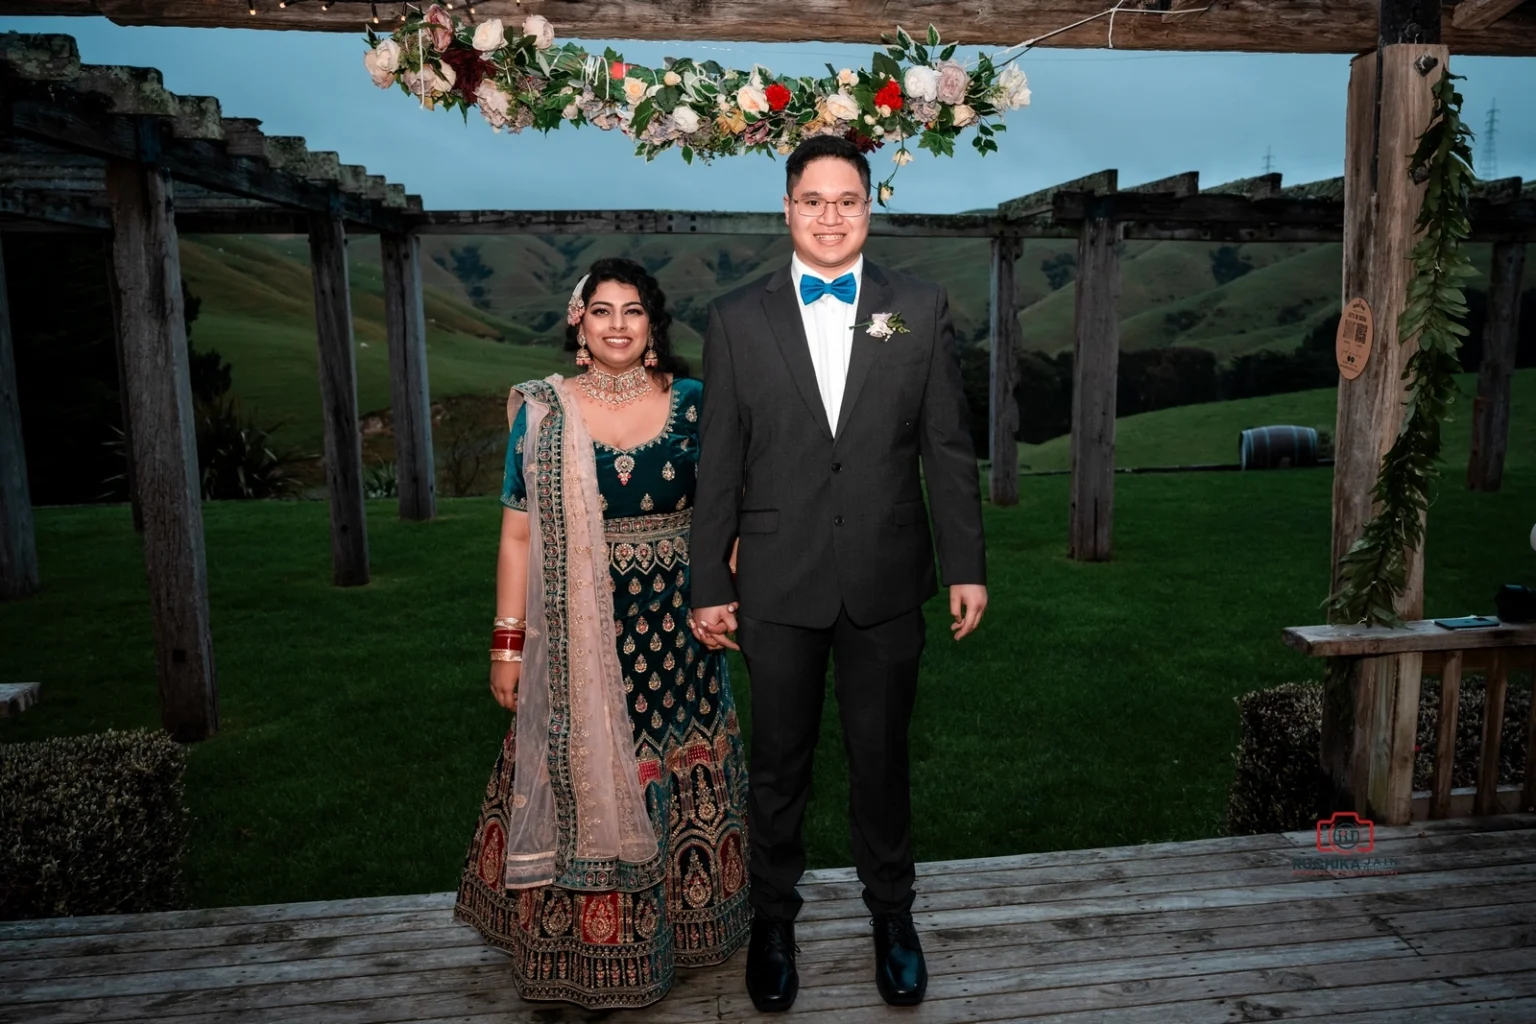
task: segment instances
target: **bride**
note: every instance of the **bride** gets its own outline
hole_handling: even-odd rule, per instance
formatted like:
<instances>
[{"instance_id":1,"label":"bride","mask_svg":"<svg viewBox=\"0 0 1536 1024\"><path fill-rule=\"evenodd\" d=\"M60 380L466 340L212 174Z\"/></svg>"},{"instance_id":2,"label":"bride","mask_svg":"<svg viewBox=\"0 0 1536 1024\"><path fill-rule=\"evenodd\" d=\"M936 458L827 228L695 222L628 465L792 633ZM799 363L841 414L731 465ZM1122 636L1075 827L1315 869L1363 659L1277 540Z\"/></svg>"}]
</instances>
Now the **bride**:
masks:
<instances>
[{"instance_id":1,"label":"bride","mask_svg":"<svg viewBox=\"0 0 1536 1024\"><path fill-rule=\"evenodd\" d=\"M667 994L676 968L719 964L742 944L751 924L747 896L744 755L723 653L703 649L688 628L690 522L696 481L701 386L670 347L665 297L654 277L629 259L602 259L577 286L568 306L567 342L582 372L520 384L511 392L491 671L491 693L515 718L493 769L458 894L455 916L477 928L488 942L511 955L515 985L523 998L566 1000L590 1009L643 1006Z\"/></svg>"}]
</instances>

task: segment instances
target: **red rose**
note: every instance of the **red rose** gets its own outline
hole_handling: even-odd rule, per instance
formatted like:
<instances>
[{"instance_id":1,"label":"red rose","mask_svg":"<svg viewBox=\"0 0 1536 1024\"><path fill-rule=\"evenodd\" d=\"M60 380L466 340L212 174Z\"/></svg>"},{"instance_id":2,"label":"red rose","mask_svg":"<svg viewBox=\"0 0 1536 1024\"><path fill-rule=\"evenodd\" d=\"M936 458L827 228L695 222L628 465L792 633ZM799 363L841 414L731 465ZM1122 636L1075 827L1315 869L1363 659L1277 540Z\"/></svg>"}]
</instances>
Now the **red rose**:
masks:
<instances>
[{"instance_id":1,"label":"red rose","mask_svg":"<svg viewBox=\"0 0 1536 1024\"><path fill-rule=\"evenodd\" d=\"M876 93L874 99L874 105L887 107L894 111L903 108L903 99L900 87L896 81L891 80Z\"/></svg>"},{"instance_id":2,"label":"red rose","mask_svg":"<svg viewBox=\"0 0 1536 1024\"><path fill-rule=\"evenodd\" d=\"M610 67L610 78L617 80L621 80L626 77L627 67L622 61L613 61Z\"/></svg>"},{"instance_id":3,"label":"red rose","mask_svg":"<svg viewBox=\"0 0 1536 1024\"><path fill-rule=\"evenodd\" d=\"M456 75L455 90L473 103L477 88L489 69L489 65L482 60L479 51L457 46L444 51L440 54L442 62L452 67Z\"/></svg>"},{"instance_id":4,"label":"red rose","mask_svg":"<svg viewBox=\"0 0 1536 1024\"><path fill-rule=\"evenodd\" d=\"M765 94L771 110L776 112L784 109L789 103L792 98L791 90L779 83L773 83L766 88Z\"/></svg>"}]
</instances>

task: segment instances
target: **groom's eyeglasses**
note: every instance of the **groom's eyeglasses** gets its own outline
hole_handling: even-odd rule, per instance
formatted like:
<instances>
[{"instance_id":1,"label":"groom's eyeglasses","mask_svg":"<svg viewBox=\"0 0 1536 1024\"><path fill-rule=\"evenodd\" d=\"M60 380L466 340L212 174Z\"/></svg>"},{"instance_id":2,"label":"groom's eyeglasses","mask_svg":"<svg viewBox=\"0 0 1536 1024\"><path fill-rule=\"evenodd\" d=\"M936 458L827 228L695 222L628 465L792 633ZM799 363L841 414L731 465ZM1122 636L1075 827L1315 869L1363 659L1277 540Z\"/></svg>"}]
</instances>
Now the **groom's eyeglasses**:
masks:
<instances>
[{"instance_id":1,"label":"groom's eyeglasses","mask_svg":"<svg viewBox=\"0 0 1536 1024\"><path fill-rule=\"evenodd\" d=\"M868 209L869 199L845 195L835 200L830 200L817 196L791 199L798 213L806 217L820 217L829 206L835 208L843 219L854 219L864 216Z\"/></svg>"}]
</instances>

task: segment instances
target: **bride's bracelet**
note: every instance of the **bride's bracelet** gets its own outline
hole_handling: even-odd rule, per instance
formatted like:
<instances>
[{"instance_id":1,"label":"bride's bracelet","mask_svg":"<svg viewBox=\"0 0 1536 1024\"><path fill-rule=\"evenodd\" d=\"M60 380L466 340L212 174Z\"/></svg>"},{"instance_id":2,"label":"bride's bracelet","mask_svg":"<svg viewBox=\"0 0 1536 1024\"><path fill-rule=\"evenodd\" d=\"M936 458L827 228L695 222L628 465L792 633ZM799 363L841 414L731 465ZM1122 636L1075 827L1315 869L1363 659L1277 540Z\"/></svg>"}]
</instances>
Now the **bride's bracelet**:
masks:
<instances>
[{"instance_id":1,"label":"bride's bracelet","mask_svg":"<svg viewBox=\"0 0 1536 1024\"><path fill-rule=\"evenodd\" d=\"M526 619L512 616L508 617L498 617L493 620L493 629L497 630L506 629L522 630L526 628L527 623Z\"/></svg>"},{"instance_id":2,"label":"bride's bracelet","mask_svg":"<svg viewBox=\"0 0 1536 1024\"><path fill-rule=\"evenodd\" d=\"M506 650L493 648L490 652L491 662L522 662L523 658L521 650Z\"/></svg>"}]
</instances>

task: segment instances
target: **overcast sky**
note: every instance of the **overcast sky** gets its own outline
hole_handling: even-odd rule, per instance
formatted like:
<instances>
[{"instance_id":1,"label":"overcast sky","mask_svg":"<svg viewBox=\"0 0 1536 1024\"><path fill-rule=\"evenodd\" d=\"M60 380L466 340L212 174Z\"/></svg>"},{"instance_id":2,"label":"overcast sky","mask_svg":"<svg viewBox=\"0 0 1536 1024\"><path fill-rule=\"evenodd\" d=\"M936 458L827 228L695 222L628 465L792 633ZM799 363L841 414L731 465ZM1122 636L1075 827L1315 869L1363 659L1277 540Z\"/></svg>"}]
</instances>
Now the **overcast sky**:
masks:
<instances>
[{"instance_id":1,"label":"overcast sky","mask_svg":"<svg viewBox=\"0 0 1536 1024\"><path fill-rule=\"evenodd\" d=\"M362 164L421 195L428 208L634 208L760 210L775 208L782 193L782 161L753 155L686 167L674 151L646 164L619 133L568 129L549 134L494 135L478 115L422 110L404 92L376 90L363 70L361 34L119 27L99 18L0 18L0 30L71 33L87 62L157 67L175 93L218 96L226 115L260 118L267 133L303 136L312 150L337 150L345 163ZM1033 105L1010 114L1001 153L979 158L965 145L949 160L923 153L898 176L893 211L952 212L981 207L1104 168L1119 168L1121 186L1197 169L1206 185L1264 172L1267 152L1288 184L1334 176L1342 171L1344 102L1349 60L1343 56L1144 53L1125 51L1040 49L1021 58L1033 90ZM1496 174L1536 179L1536 58L1452 58L1466 99L1463 116L1481 133L1491 103L1499 104ZM832 44L606 43L639 63L659 65L663 55L698 56L745 69L756 62L788 74L867 64L873 47ZM888 153L871 154L878 177L886 173ZM1474 147L1479 162L1484 154L1481 136Z\"/></svg>"}]
</instances>

